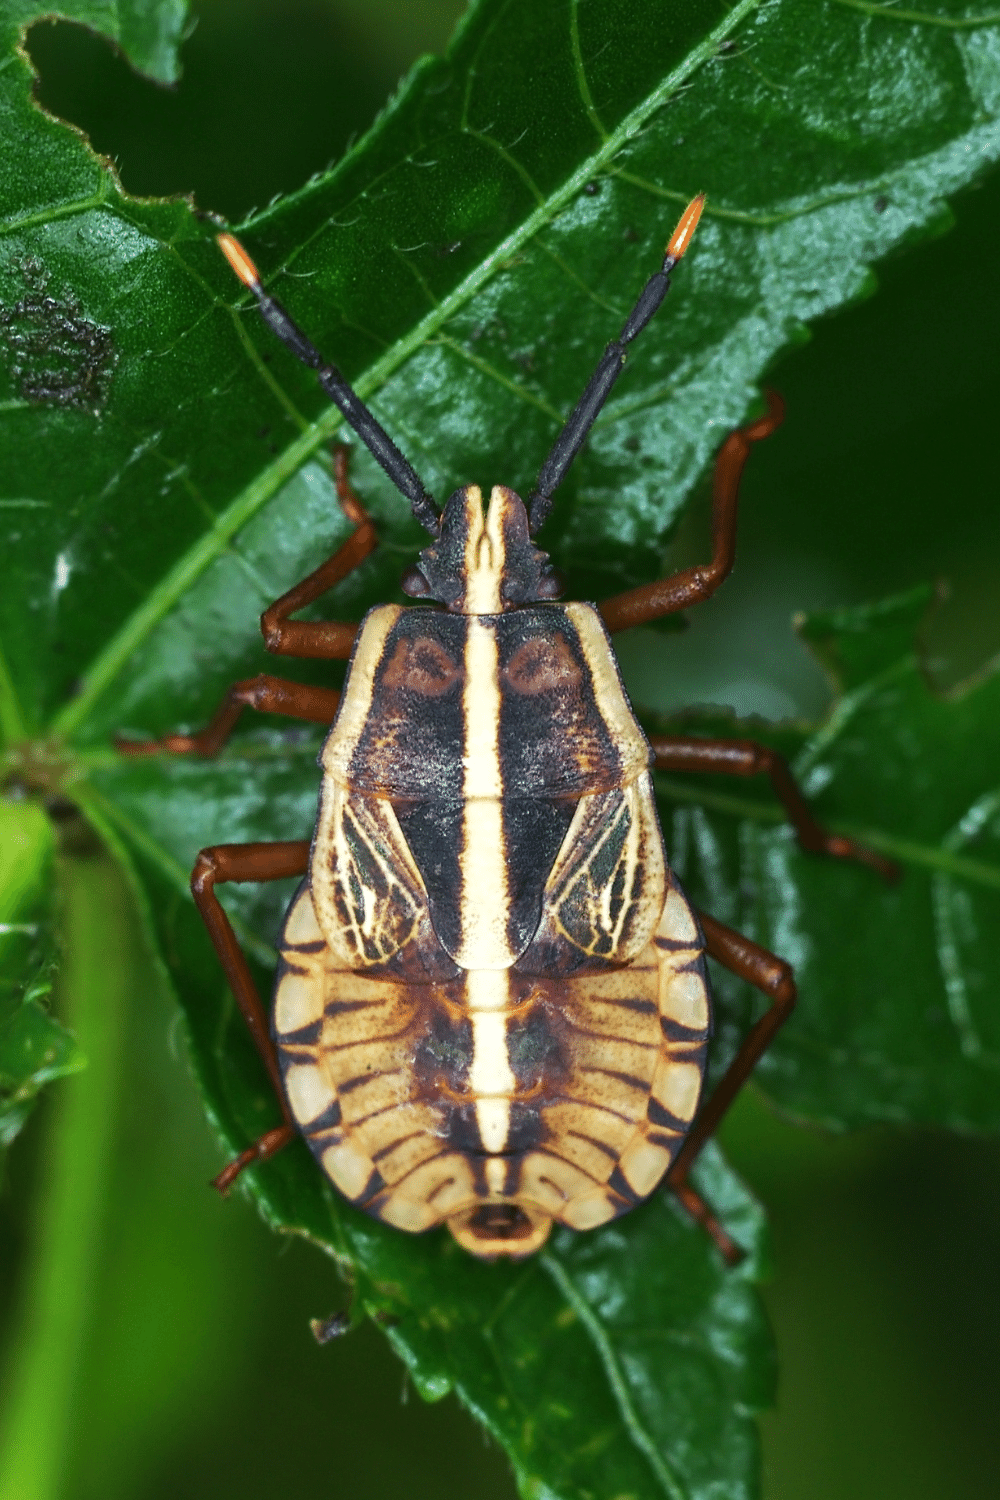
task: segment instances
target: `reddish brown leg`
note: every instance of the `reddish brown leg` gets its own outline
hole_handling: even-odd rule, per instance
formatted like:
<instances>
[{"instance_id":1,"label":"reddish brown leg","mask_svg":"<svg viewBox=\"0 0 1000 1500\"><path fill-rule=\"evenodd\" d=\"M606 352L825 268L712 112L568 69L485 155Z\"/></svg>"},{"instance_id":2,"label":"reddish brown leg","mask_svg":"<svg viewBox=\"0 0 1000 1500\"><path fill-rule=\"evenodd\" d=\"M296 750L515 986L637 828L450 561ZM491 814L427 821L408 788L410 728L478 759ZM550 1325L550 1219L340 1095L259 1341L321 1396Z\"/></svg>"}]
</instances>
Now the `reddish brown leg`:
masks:
<instances>
[{"instance_id":1,"label":"reddish brown leg","mask_svg":"<svg viewBox=\"0 0 1000 1500\"><path fill-rule=\"evenodd\" d=\"M348 469L348 450L344 444L336 444L333 450L337 492L343 511L357 528L332 557L268 608L261 616L261 628L267 649L273 653L311 658L346 659L350 654L358 626L339 622L300 622L289 620L292 614L312 603L361 564L377 545L377 536L373 524L350 485Z\"/></svg>"},{"instance_id":2,"label":"reddish brown leg","mask_svg":"<svg viewBox=\"0 0 1000 1500\"><path fill-rule=\"evenodd\" d=\"M676 1181L671 1177L668 1184L691 1218L702 1227L712 1240L729 1266L736 1266L745 1256L745 1251L730 1237L704 1200L685 1179Z\"/></svg>"},{"instance_id":3,"label":"reddish brown leg","mask_svg":"<svg viewBox=\"0 0 1000 1500\"><path fill-rule=\"evenodd\" d=\"M256 677L233 684L207 727L195 735L169 734L155 740L133 741L115 738L115 746L122 754L133 757L149 755L163 750L179 754L194 753L207 757L216 755L228 739L244 709L250 707L257 711L275 713L310 722L329 724L335 715L340 696L339 692L319 686L299 684L261 673Z\"/></svg>"},{"instance_id":4,"label":"reddish brown leg","mask_svg":"<svg viewBox=\"0 0 1000 1500\"><path fill-rule=\"evenodd\" d=\"M785 758L765 745L749 740L719 740L655 735L651 740L657 769L748 776L766 773L795 830L800 845L807 851L856 860L871 867L890 883L899 878L899 866L855 840L826 832L817 821L795 781Z\"/></svg>"},{"instance_id":5,"label":"reddish brown leg","mask_svg":"<svg viewBox=\"0 0 1000 1500\"><path fill-rule=\"evenodd\" d=\"M267 648L275 653L317 658L340 659L349 657L358 626L336 622L292 622L286 617L310 603L356 568L378 545L374 527L350 484L348 468L349 450L341 443L333 447L335 480L341 509L357 528L339 550L318 569L269 607L260 618ZM333 689L298 684L265 674L233 684L207 727L196 735L172 734L146 741L115 740L116 748L127 757L147 755L162 751L215 756L227 740L245 707L323 724L332 722L340 697Z\"/></svg>"},{"instance_id":6,"label":"reddish brown leg","mask_svg":"<svg viewBox=\"0 0 1000 1500\"><path fill-rule=\"evenodd\" d=\"M712 520L713 554L711 562L686 569L672 576L609 598L598 606L609 631L614 632L644 624L665 615L686 609L708 598L730 573L734 562L739 481L752 444L767 437L780 425L784 415L784 402L774 391L766 391L768 414L731 434L721 448L715 463Z\"/></svg>"},{"instance_id":7,"label":"reddish brown leg","mask_svg":"<svg viewBox=\"0 0 1000 1500\"><path fill-rule=\"evenodd\" d=\"M285 1118L285 1125L270 1130L221 1172L213 1184L224 1193L247 1165L268 1159L295 1138L295 1131L286 1104L276 1052L270 1035L266 1013L244 955L229 921L215 894L215 885L224 882L261 882L304 874L308 866L309 841L214 846L200 851L191 878L192 893L219 957L238 1006L271 1079Z\"/></svg>"},{"instance_id":8,"label":"reddish brown leg","mask_svg":"<svg viewBox=\"0 0 1000 1500\"><path fill-rule=\"evenodd\" d=\"M737 1264L744 1254L718 1225L711 1212L688 1184L688 1173L707 1140L715 1133L718 1125L755 1066L795 1006L796 988L792 969L788 964L742 935L705 914L699 913L708 954L742 979L756 987L772 1001L771 1007L752 1027L718 1086L702 1106L666 1180L695 1218L705 1226L729 1264Z\"/></svg>"}]
</instances>

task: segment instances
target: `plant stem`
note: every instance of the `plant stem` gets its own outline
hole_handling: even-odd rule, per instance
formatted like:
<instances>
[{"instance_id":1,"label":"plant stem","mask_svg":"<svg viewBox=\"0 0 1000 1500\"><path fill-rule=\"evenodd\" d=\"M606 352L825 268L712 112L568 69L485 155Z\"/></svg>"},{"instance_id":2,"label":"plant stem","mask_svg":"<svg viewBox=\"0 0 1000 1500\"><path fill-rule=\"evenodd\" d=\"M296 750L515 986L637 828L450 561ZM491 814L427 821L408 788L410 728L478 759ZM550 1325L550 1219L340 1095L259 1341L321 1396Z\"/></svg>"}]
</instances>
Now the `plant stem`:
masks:
<instances>
[{"instance_id":1,"label":"plant stem","mask_svg":"<svg viewBox=\"0 0 1000 1500\"><path fill-rule=\"evenodd\" d=\"M64 1488L92 1295L106 1229L106 1188L112 1157L127 1000L138 974L141 954L128 893L112 860L103 855L59 860L64 942L58 989L61 1018L75 1031L89 1064L83 1072L59 1084L49 1119L31 1256L21 1296L20 1316L7 1356L0 1421L0 1500L53 1500Z\"/></svg>"}]
</instances>

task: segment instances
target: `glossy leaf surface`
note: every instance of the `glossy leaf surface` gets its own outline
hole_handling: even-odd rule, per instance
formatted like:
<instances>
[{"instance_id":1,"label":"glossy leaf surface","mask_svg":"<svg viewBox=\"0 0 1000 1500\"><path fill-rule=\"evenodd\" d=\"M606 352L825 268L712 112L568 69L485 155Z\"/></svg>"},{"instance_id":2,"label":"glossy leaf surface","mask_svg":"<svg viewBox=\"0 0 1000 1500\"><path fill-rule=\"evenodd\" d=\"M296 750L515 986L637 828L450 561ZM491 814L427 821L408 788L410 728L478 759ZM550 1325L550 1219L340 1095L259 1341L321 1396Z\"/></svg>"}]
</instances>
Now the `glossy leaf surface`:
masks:
<instances>
[{"instance_id":1,"label":"glossy leaf surface","mask_svg":"<svg viewBox=\"0 0 1000 1500\"><path fill-rule=\"evenodd\" d=\"M447 58L423 63L380 122L342 164L240 230L270 289L356 383L440 499L461 481L509 482L526 494L565 414L650 271L685 200L705 188L711 206L667 304L638 346L542 537L578 597L597 597L657 575L665 537L722 435L745 414L757 377L806 322L865 291L870 262L943 220L943 200L1000 154L1000 61L995 30L950 5L927 11L935 25L853 3L681 4L488 2L473 6ZM11 689L1 699L13 780L30 795L71 794L132 873L188 1018L196 1067L211 1111L232 1150L274 1123L276 1110L187 893L187 869L203 843L308 836L315 806L317 733L247 727L217 763L117 760L109 741L119 728L143 735L202 722L230 681L266 667L255 617L344 537L324 451L339 422L311 379L263 330L188 204L129 201L80 139L31 105L29 68L16 56L0 75L10 167L0 188L4 438L0 517L11 585L0 600L0 629ZM905 858L905 881L883 893L869 873L799 857L768 801L695 789L668 826L675 860L699 900L796 963L802 1007L767 1064L767 1087L797 1113L841 1124L874 1117L993 1125L988 1059L995 1052L996 975L979 958L997 889L989 754L997 718L990 683L954 704L931 699L905 652L913 616L900 609L812 625L844 669L847 698L815 738L786 737L823 816L857 825ZM526 1495L742 1496L755 1490L754 1410L770 1397L770 1353L752 1288L761 1231L756 1211L713 1153L698 1182L752 1257L726 1273L706 1240L660 1197L610 1230L563 1236L527 1268L482 1267L462 1258L442 1234L412 1242L343 1207L298 1146L258 1173L254 1191L275 1227L312 1237L353 1269L360 1306L377 1315L428 1398L454 1387L507 1447ZM382 550L329 601L329 614L350 619L395 591L420 535L380 470L361 452L353 474L382 534ZM265 966L287 889L240 890L229 900L252 954ZM747 997L722 981L719 1059L747 1017ZM174 64L146 38L131 55L163 78ZM60 736L68 751L24 754L24 737ZM7 5L5 45L34 11ZM324 680L326 670L289 661L286 674ZM912 922L927 949L914 984Z\"/></svg>"},{"instance_id":2,"label":"glossy leaf surface","mask_svg":"<svg viewBox=\"0 0 1000 1500\"><path fill-rule=\"evenodd\" d=\"M867 870L803 854L765 789L660 778L660 789L674 805L666 823L673 861L696 902L794 963L801 999L794 1022L760 1065L759 1076L772 1097L796 1116L842 1128L882 1120L995 1131L1000 1125L997 1078L1000 1067L1000 964L994 939L1000 923L1000 785L1000 674L995 670L946 698L931 692L920 666L915 635L932 596L927 588L878 605L813 615L801 630L835 675L843 692L828 720L811 735L743 723L740 733L756 733L786 754L821 819L900 863L902 878L890 887ZM715 988L731 1022L742 1012L742 1029L752 1013L753 996L719 973ZM684 722L696 732L733 733L732 718L699 715Z\"/></svg>"}]
</instances>

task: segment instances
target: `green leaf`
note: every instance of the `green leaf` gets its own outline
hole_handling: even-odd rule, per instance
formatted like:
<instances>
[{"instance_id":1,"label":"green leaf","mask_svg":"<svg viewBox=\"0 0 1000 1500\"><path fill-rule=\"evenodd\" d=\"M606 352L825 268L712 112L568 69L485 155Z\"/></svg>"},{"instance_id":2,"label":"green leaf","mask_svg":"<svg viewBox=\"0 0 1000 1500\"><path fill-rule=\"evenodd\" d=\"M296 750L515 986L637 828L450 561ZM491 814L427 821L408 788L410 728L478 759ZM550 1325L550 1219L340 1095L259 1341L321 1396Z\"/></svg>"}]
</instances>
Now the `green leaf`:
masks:
<instances>
[{"instance_id":1,"label":"green leaf","mask_svg":"<svg viewBox=\"0 0 1000 1500\"><path fill-rule=\"evenodd\" d=\"M687 3L484 0L471 8L446 58L423 61L371 132L343 162L240 230L270 288L354 382L439 496L468 479L529 487L563 417L651 269L685 200L706 188L710 206L667 305L643 338L559 500L544 540L577 596L595 598L657 575L666 537L724 432L744 416L765 367L812 319L870 291L872 261L947 222L944 199L1000 155L998 27L949 4L918 15L842 3ZM0 711L11 779L39 799L71 794L133 878L188 1018L195 1069L223 1139L235 1150L276 1121L276 1107L187 894L187 869L203 843L307 836L315 809L317 734L296 728L244 728L218 762L120 761L109 745L120 728L144 735L202 722L232 680L266 667L257 614L345 537L324 453L340 417L259 323L189 203L130 200L81 139L35 109L17 30L37 12L8 3L0 90L9 169L0 188L0 341L3 351L0 523L10 582L0 599ZM527 1268L481 1267L439 1235L410 1241L342 1205L299 1145L254 1174L253 1193L276 1229L313 1238L353 1273L359 1307L379 1319L429 1399L453 1386L506 1447L527 1496L749 1496L756 1487L753 1412L770 1398L770 1355L752 1285L761 1256L759 1215L715 1153L705 1156L698 1182L751 1258L734 1273L664 1197L589 1237L563 1233ZM886 646L873 620L829 622L824 649L853 677L835 717L813 737L784 736L824 817L851 820L906 857L907 876L895 892L878 891L869 873L799 857L766 798L696 786L674 818L672 848L700 899L796 963L803 1002L764 1075L773 1094L801 1114L838 1122L877 1117L990 1122L986 1073L967 1051L972 1034L990 1058L992 969L978 968L988 908L968 903L968 862L996 872L988 821L962 823L989 792L979 754L997 720L988 685L956 703L935 702L898 651L901 623L890 611ZM331 616L350 619L396 590L420 539L402 501L364 452L353 471L384 545L328 602ZM929 1040L913 981L913 949L931 946L925 884L943 879L967 1012L946 984L946 1052ZM251 954L265 969L286 889L226 895ZM747 997L722 980L717 1062L749 1018ZM146 40L132 58L163 77L174 64ZM328 669L291 661L286 674L322 681ZM957 764L951 744L975 748Z\"/></svg>"},{"instance_id":2,"label":"green leaf","mask_svg":"<svg viewBox=\"0 0 1000 1500\"><path fill-rule=\"evenodd\" d=\"M875 605L812 615L801 631L838 678L843 693L827 720L812 734L741 725L787 754L820 819L898 861L903 878L890 888L863 869L804 855L767 791L732 793L717 778L683 783L660 777L660 789L674 806L665 821L674 866L698 903L794 963L801 999L796 1017L761 1064L757 1076L773 1099L796 1116L840 1128L880 1121L1000 1130L1000 964L995 939L1000 916L1000 664L947 697L932 692L922 671L913 636L933 592L921 588ZM718 974L715 993L724 998L730 1050L753 1010L754 996L727 975ZM701 714L685 718L686 728L732 734L732 721Z\"/></svg>"},{"instance_id":3,"label":"green leaf","mask_svg":"<svg viewBox=\"0 0 1000 1500\"><path fill-rule=\"evenodd\" d=\"M53 874L54 840L52 826L41 809L32 803L0 801L0 1156L24 1125L39 1091L49 1082L78 1070L84 1061L71 1034L48 1010L56 957L50 896Z\"/></svg>"}]
</instances>

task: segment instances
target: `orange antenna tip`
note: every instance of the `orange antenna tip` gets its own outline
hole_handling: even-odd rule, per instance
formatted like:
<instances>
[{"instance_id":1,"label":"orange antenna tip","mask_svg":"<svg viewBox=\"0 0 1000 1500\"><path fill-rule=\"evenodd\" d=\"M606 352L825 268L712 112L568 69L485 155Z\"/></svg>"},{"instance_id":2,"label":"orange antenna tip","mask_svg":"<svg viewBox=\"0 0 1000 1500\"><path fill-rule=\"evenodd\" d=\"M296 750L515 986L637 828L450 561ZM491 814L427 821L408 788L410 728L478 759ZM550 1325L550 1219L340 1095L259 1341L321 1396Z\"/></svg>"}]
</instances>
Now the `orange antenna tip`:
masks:
<instances>
[{"instance_id":1,"label":"orange antenna tip","mask_svg":"<svg viewBox=\"0 0 1000 1500\"><path fill-rule=\"evenodd\" d=\"M706 200L706 195L700 192L689 204L682 215L666 247L666 256L678 262L688 249L700 219Z\"/></svg>"},{"instance_id":2,"label":"orange antenna tip","mask_svg":"<svg viewBox=\"0 0 1000 1500\"><path fill-rule=\"evenodd\" d=\"M256 266L238 240L228 233L221 233L216 236L219 246L235 274L243 284L250 288L259 287L260 279Z\"/></svg>"}]
</instances>

